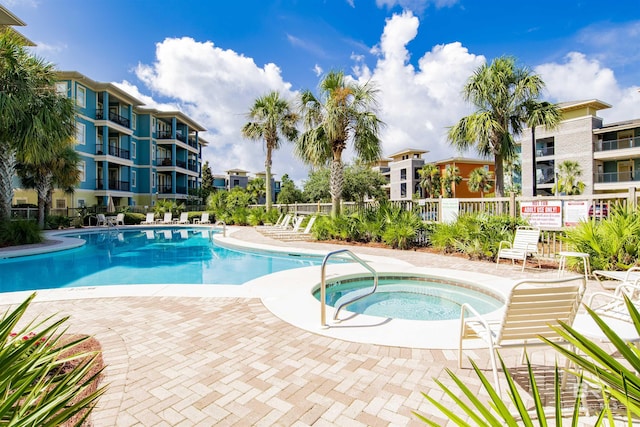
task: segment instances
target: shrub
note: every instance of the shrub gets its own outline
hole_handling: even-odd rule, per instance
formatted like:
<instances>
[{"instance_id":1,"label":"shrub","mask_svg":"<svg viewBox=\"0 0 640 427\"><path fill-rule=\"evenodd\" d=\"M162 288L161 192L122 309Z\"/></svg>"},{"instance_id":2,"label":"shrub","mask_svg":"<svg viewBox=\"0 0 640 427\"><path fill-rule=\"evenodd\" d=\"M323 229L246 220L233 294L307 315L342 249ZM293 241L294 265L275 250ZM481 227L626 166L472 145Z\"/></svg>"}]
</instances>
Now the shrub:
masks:
<instances>
[{"instance_id":1,"label":"shrub","mask_svg":"<svg viewBox=\"0 0 640 427\"><path fill-rule=\"evenodd\" d=\"M54 229L65 228L70 227L71 223L71 218L63 215L47 215L45 219L45 229Z\"/></svg>"},{"instance_id":2,"label":"shrub","mask_svg":"<svg viewBox=\"0 0 640 427\"><path fill-rule=\"evenodd\" d=\"M16 220L14 221L7 221L0 224L0 246L15 246L19 245L39 243L44 240L40 229L35 221L27 220Z\"/></svg>"},{"instance_id":3,"label":"shrub","mask_svg":"<svg viewBox=\"0 0 640 427\"><path fill-rule=\"evenodd\" d=\"M252 208L249 210L249 214L247 219L249 224L253 226L261 225L265 222L268 222L267 215L266 211L264 207L258 207L256 208Z\"/></svg>"},{"instance_id":4,"label":"shrub","mask_svg":"<svg viewBox=\"0 0 640 427\"><path fill-rule=\"evenodd\" d=\"M139 213L129 212L125 212L124 224L129 225L137 225L141 223L142 221L146 220L146 215Z\"/></svg>"},{"instance_id":5,"label":"shrub","mask_svg":"<svg viewBox=\"0 0 640 427\"><path fill-rule=\"evenodd\" d=\"M71 350L91 337L85 337L64 343L59 329L68 318L55 321L51 316L40 322L31 322L16 331L17 326L35 295L33 294L14 310L6 313L0 321L0 387L3 391L3 400L0 406L0 424L5 425L61 425L70 420L76 425L81 425L89 416L98 399L105 391L104 387L91 392L100 374L100 369L96 374L91 374L100 353L78 353Z\"/></svg>"},{"instance_id":6,"label":"shrub","mask_svg":"<svg viewBox=\"0 0 640 427\"><path fill-rule=\"evenodd\" d=\"M386 229L383 234L383 242L395 249L407 249L411 247L411 244L416 235L416 229L410 223L402 223L392 224L386 227Z\"/></svg>"}]
</instances>

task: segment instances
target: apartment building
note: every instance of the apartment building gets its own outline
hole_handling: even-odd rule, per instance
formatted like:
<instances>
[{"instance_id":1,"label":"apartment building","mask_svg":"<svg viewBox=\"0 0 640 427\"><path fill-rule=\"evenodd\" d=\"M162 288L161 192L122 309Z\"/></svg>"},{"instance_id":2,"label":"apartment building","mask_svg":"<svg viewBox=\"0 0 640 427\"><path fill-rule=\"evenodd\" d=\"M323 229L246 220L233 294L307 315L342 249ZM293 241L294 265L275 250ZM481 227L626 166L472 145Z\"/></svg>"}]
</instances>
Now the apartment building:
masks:
<instances>
[{"instance_id":1,"label":"apartment building","mask_svg":"<svg viewBox=\"0 0 640 427\"><path fill-rule=\"evenodd\" d=\"M417 170L421 169L425 162L422 156L429 151L412 148L408 148L388 156L392 160L388 163L389 183L389 196L390 200L411 200L414 193L421 191L419 183L421 178Z\"/></svg>"},{"instance_id":2,"label":"apartment building","mask_svg":"<svg viewBox=\"0 0 640 427\"><path fill-rule=\"evenodd\" d=\"M585 185L584 195L628 191L630 187L640 188L640 118L606 125L597 115L598 111L610 108L611 105L596 99L558 103L563 118L557 128L549 130L537 126L535 130L535 146L533 146L531 129L525 129L520 140L522 165L522 187L524 196L533 196L534 175L536 195L553 195L552 189L558 177L557 173L559 164L566 160L577 161L582 171L580 179Z\"/></svg>"},{"instance_id":3,"label":"apartment building","mask_svg":"<svg viewBox=\"0 0 640 427\"><path fill-rule=\"evenodd\" d=\"M494 177L494 162L482 159L476 159L460 157L454 157L434 162L434 164L440 169L440 176L443 176L447 167L457 168L459 173L460 181L458 184L452 182L452 193L454 198L473 198L481 196L478 192L471 192L468 187L469 177L471 173L474 169L481 168L485 169L489 173L491 177Z\"/></svg>"},{"instance_id":4,"label":"apartment building","mask_svg":"<svg viewBox=\"0 0 640 427\"><path fill-rule=\"evenodd\" d=\"M202 148L208 143L198 135L206 129L179 111L160 111L145 107L142 102L111 83L97 82L76 71L63 71L58 73L57 92L75 100L76 108L76 150L80 155L81 180L73 194L56 191L53 198L53 209L88 206L153 206L158 199L186 200L190 190L201 188L201 172ZM17 188L14 195L14 204L35 203L35 193Z\"/></svg>"}]
</instances>

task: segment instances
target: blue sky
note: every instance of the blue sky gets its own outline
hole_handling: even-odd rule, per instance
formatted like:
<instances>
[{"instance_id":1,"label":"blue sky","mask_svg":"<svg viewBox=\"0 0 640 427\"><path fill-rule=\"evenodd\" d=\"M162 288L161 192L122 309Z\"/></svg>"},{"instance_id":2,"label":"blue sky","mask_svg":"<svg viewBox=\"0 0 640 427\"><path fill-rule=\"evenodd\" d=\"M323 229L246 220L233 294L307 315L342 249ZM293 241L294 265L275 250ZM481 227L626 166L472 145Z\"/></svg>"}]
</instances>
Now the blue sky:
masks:
<instances>
[{"instance_id":1,"label":"blue sky","mask_svg":"<svg viewBox=\"0 0 640 427\"><path fill-rule=\"evenodd\" d=\"M541 75L547 84L546 100L557 101L598 98L615 106L601 113L607 122L640 117L640 4L638 0L582 1L380 0L181 1L171 0L5 0L2 4L28 24L19 30L38 45L35 52L65 70L77 70L93 79L117 83L147 103L161 108L180 109L209 129L205 137L211 142L204 154L216 174L235 167L254 172L262 170L264 160L259 143L243 140L238 133L253 100L273 88L294 99L297 91L308 88L314 90L322 73L336 68L361 81L373 80L380 88L381 117L387 125L382 135L384 153L388 155L408 147L428 149L427 160L439 160L460 154L450 149L444 137L447 128L472 109L460 98L460 89L474 69L500 55L511 55ZM274 172L279 175L286 173L298 181L307 176L306 167L294 158L287 145L274 158Z\"/></svg>"}]
</instances>

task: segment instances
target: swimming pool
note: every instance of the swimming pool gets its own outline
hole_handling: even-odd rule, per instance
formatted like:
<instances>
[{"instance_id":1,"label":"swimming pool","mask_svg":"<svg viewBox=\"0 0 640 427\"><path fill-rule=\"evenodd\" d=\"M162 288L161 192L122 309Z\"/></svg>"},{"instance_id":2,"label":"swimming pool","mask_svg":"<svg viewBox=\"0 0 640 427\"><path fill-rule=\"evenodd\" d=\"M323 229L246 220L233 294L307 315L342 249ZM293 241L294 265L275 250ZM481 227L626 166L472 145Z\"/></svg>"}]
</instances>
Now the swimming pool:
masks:
<instances>
[{"instance_id":1,"label":"swimming pool","mask_svg":"<svg viewBox=\"0 0 640 427\"><path fill-rule=\"evenodd\" d=\"M376 292L346 306L344 310L355 313L388 318L414 320L451 320L460 318L462 304L467 302L483 315L503 307L504 303L497 295L492 295L488 292L462 284L436 278L415 276L406 276L392 277L379 277L378 286ZM365 288L369 288L373 286L371 278L361 277L327 283L326 304L332 307L343 295ZM314 289L314 297L319 300L319 289ZM342 311L340 317L345 318Z\"/></svg>"},{"instance_id":2,"label":"swimming pool","mask_svg":"<svg viewBox=\"0 0 640 427\"><path fill-rule=\"evenodd\" d=\"M75 249L39 255L4 259L0 259L0 292L121 284L225 284L238 285L261 276L283 270L321 264L322 258L281 256L274 254L251 253L223 248L215 244L211 238L212 229L176 228L156 228L128 230L124 229L117 230L113 229L99 232L80 232L66 235L66 237L76 237L86 240L85 245Z\"/></svg>"}]
</instances>

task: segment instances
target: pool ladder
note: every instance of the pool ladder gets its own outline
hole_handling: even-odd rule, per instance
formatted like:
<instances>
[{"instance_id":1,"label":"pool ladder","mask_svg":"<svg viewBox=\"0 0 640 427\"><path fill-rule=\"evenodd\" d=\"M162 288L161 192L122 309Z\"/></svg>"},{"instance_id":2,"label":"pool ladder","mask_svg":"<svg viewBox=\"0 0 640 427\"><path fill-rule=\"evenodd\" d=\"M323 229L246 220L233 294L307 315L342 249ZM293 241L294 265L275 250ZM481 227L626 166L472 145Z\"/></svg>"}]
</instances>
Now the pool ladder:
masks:
<instances>
[{"instance_id":1,"label":"pool ladder","mask_svg":"<svg viewBox=\"0 0 640 427\"><path fill-rule=\"evenodd\" d=\"M342 249L330 252L324 257L321 268L321 284L320 291L321 313L321 327L328 327L326 320L326 265L329 259L334 255L343 254L347 255L364 267L373 275L373 286L370 288L366 288L345 294L337 300L335 304L334 321L338 320L339 311L346 306L374 293L377 289L378 285L378 273L371 266L348 249Z\"/></svg>"}]
</instances>

